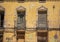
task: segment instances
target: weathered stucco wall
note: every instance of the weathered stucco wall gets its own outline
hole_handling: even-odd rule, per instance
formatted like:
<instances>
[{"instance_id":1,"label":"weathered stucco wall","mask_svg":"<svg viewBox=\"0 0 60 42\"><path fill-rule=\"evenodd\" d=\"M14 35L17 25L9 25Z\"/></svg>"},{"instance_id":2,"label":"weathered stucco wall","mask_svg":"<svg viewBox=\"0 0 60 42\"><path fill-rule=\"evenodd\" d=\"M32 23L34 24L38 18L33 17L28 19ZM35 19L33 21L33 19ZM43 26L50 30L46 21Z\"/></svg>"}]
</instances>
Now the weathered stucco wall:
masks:
<instances>
[{"instance_id":1,"label":"weathered stucco wall","mask_svg":"<svg viewBox=\"0 0 60 42\"><path fill-rule=\"evenodd\" d=\"M22 3L14 2L6 2L0 3L0 7L1 6L5 8L5 19L4 23L5 21L4 26L6 28L14 28L14 21L18 20L17 19L17 13L16 8L20 7L21 6L25 7L26 9L26 28L36 28L36 25L38 16L38 12L37 12L39 7L43 6L47 8L48 10L46 11L48 11L47 15L48 19L47 17L48 21L48 24L49 28L59 28L60 20L60 2L56 1L57 2L54 2L50 1L52 2L48 1L46 3L32 2L26 2ZM25 42L37 42L37 40L36 31L26 31L25 36ZM48 33L49 39L48 37L48 42L52 42L56 42L54 38L55 33L57 32L59 40L60 38L59 39L60 35L59 37L59 31L49 31ZM6 38L11 36L15 33L8 33L4 32L4 42L8 42L6 40ZM16 38L15 36L13 39L14 42L15 42ZM55 8L53 10L53 5L55 5ZM17 41L20 42L20 40ZM53 41L52 40L53 38ZM23 42L23 41L22 40L22 42Z\"/></svg>"}]
</instances>

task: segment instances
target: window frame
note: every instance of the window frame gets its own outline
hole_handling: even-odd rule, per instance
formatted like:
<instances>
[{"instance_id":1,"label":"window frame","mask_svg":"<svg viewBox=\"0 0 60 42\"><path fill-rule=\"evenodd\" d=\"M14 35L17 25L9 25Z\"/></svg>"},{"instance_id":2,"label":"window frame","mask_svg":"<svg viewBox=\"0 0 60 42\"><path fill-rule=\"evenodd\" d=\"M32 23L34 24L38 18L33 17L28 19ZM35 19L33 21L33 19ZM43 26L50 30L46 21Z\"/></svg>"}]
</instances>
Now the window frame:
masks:
<instances>
[{"instance_id":1,"label":"window frame","mask_svg":"<svg viewBox=\"0 0 60 42\"><path fill-rule=\"evenodd\" d=\"M16 10L18 11L16 12L20 11L23 11L24 12L23 15L24 15L22 19L23 19L23 21L20 25L23 23L24 27L21 28L21 26L18 27L18 15L19 15L17 12L17 27L18 29L22 29L26 28L26 18L25 20L26 16L25 18L26 14L26 8L25 8L22 6L18 7Z\"/></svg>"},{"instance_id":2,"label":"window frame","mask_svg":"<svg viewBox=\"0 0 60 42\"><path fill-rule=\"evenodd\" d=\"M46 27L39 27L39 23L40 24L38 20L37 24L37 28L40 29L48 29L48 22L47 18L48 10L46 7L42 6L38 8L37 12L41 9L46 10L47 11L46 16ZM39 13L38 14L39 16ZM38 18L39 18L39 17L38 16Z\"/></svg>"}]
</instances>

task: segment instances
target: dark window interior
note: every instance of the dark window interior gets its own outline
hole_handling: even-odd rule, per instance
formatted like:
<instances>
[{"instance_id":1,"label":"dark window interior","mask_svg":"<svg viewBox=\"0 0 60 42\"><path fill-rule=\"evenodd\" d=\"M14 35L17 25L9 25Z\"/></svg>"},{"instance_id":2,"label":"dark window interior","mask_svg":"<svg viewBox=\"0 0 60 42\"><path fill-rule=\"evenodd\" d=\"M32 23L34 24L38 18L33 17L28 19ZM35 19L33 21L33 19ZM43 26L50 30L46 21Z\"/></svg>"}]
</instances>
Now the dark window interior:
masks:
<instances>
[{"instance_id":1,"label":"dark window interior","mask_svg":"<svg viewBox=\"0 0 60 42\"><path fill-rule=\"evenodd\" d=\"M47 11L46 10L42 10L37 12L40 14L47 14Z\"/></svg>"},{"instance_id":2,"label":"dark window interior","mask_svg":"<svg viewBox=\"0 0 60 42\"><path fill-rule=\"evenodd\" d=\"M0 27L3 27L4 21L4 11L0 11Z\"/></svg>"},{"instance_id":3,"label":"dark window interior","mask_svg":"<svg viewBox=\"0 0 60 42\"><path fill-rule=\"evenodd\" d=\"M38 36L45 37L47 36L47 32L38 32Z\"/></svg>"},{"instance_id":4,"label":"dark window interior","mask_svg":"<svg viewBox=\"0 0 60 42\"><path fill-rule=\"evenodd\" d=\"M18 17L19 15L21 19L22 18L25 16L25 11L17 11Z\"/></svg>"},{"instance_id":5,"label":"dark window interior","mask_svg":"<svg viewBox=\"0 0 60 42\"><path fill-rule=\"evenodd\" d=\"M17 39L25 39L25 32L23 31L19 32L17 32Z\"/></svg>"},{"instance_id":6,"label":"dark window interior","mask_svg":"<svg viewBox=\"0 0 60 42\"><path fill-rule=\"evenodd\" d=\"M48 37L47 39L48 36L48 33L46 32L38 32L37 34L37 38L38 42L47 42Z\"/></svg>"}]
</instances>

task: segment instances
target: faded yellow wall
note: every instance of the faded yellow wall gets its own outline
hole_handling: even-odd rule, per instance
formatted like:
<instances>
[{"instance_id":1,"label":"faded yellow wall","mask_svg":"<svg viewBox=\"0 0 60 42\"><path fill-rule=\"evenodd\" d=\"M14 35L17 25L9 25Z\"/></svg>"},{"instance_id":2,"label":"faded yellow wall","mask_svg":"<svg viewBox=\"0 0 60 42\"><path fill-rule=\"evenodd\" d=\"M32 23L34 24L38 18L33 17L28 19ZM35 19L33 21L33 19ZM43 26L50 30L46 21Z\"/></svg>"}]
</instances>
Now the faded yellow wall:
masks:
<instances>
[{"instance_id":1,"label":"faded yellow wall","mask_svg":"<svg viewBox=\"0 0 60 42\"><path fill-rule=\"evenodd\" d=\"M0 3L0 6L1 6L5 8L5 23L4 23L4 26L5 28L14 28L14 20L17 20L17 12L16 12L16 8L18 8L19 7L22 6L26 8L26 26L27 28L36 28L36 22L37 22L38 14L37 11L39 7L44 6L45 7L48 8L48 14L47 14L48 17L47 19L48 19L48 25L49 25L49 28L59 28L59 23L60 23L60 16L59 16L60 14L59 14L59 11L60 11L60 2L50 2L49 0L48 2L45 3L39 3L39 2L24 2L24 3L18 3L18 2L3 2L3 3ZM25 40L26 42L36 42L36 39L35 36L36 36L36 32L33 32L31 33L29 32L29 33L26 33L25 37L27 38ZM6 33L4 32L4 41L6 41L6 37L12 36L14 33ZM50 37L52 37L55 34L55 31L51 31L51 32L49 32L49 42L52 42L50 41ZM53 5L55 5L55 8L53 13ZM33 37L30 39L30 35ZM29 41L28 41L29 38ZM28 32L28 31L27 31ZM59 33L59 32L58 32ZM53 34L52 34L53 33Z\"/></svg>"},{"instance_id":2,"label":"faded yellow wall","mask_svg":"<svg viewBox=\"0 0 60 42\"><path fill-rule=\"evenodd\" d=\"M26 31L25 38L25 42L37 42L37 36L36 31Z\"/></svg>"},{"instance_id":3,"label":"faded yellow wall","mask_svg":"<svg viewBox=\"0 0 60 42\"><path fill-rule=\"evenodd\" d=\"M58 31L49 31L48 36L48 42L60 42L60 33L59 35L60 32ZM56 40L55 37L53 36L57 35L57 36Z\"/></svg>"},{"instance_id":4,"label":"faded yellow wall","mask_svg":"<svg viewBox=\"0 0 60 42\"><path fill-rule=\"evenodd\" d=\"M37 12L39 7L43 6L47 8L48 8L48 15L47 13L48 17L47 20L48 18L48 23L50 28L58 28L59 26L59 21L58 23L59 18L60 4L60 2L49 2L49 1L45 3L33 2L26 2L22 3L14 2L5 2L0 4L0 6L1 6L5 8L5 23L4 27L14 27L14 20L18 19L17 18L17 14L16 9L17 8L21 6L25 7L26 9L26 22L27 20L26 24L27 28L31 28L35 27L36 29L36 25L38 14ZM53 11L53 5L55 5L54 13Z\"/></svg>"},{"instance_id":5,"label":"faded yellow wall","mask_svg":"<svg viewBox=\"0 0 60 42\"><path fill-rule=\"evenodd\" d=\"M4 32L3 38L3 42L8 42L7 38L11 39L8 41L12 42L16 42L17 40L16 41L16 36L14 36L14 33L8 33Z\"/></svg>"}]
</instances>

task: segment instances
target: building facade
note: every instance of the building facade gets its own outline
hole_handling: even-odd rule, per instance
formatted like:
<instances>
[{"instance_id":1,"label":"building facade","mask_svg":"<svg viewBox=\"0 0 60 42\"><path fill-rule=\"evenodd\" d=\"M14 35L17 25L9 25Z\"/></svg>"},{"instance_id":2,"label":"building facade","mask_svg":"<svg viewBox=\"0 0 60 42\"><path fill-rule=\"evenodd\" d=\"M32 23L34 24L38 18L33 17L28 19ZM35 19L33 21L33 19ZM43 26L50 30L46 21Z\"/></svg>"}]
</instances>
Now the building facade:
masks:
<instances>
[{"instance_id":1,"label":"building facade","mask_svg":"<svg viewBox=\"0 0 60 42\"><path fill-rule=\"evenodd\" d=\"M0 42L60 42L60 0L0 0Z\"/></svg>"}]
</instances>

